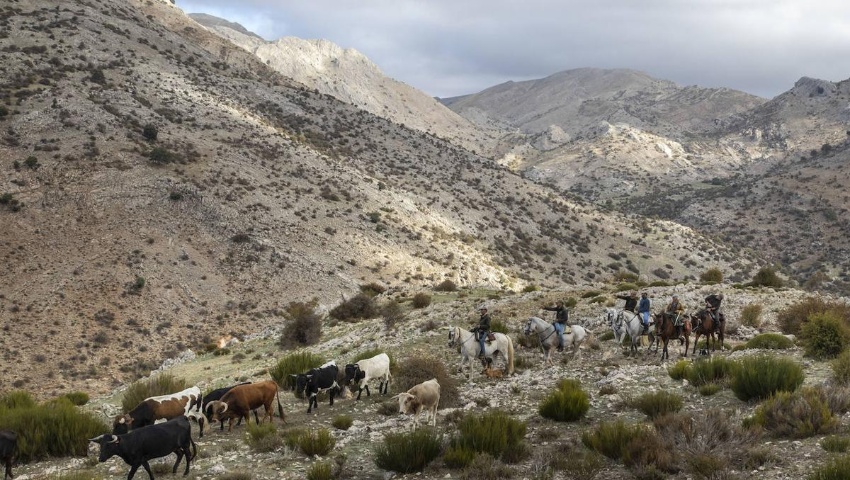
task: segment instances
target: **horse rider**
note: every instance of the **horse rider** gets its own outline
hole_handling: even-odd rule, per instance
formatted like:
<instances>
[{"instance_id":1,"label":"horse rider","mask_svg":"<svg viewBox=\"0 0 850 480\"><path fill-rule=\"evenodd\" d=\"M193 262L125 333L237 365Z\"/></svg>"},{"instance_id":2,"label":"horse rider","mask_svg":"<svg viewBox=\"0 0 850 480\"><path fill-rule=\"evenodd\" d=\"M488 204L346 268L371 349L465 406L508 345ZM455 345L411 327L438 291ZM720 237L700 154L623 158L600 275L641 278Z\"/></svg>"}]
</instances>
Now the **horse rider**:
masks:
<instances>
[{"instance_id":1,"label":"horse rider","mask_svg":"<svg viewBox=\"0 0 850 480\"><path fill-rule=\"evenodd\" d=\"M676 328L676 336L681 338L682 332L682 322L681 318L685 311L684 306L680 302L678 296L674 294L670 303L665 307L664 315L672 320L674 325Z\"/></svg>"},{"instance_id":2,"label":"horse rider","mask_svg":"<svg viewBox=\"0 0 850 480\"><path fill-rule=\"evenodd\" d=\"M712 318L714 320L715 330L720 330L725 319L720 310L722 301L724 297L723 293L709 295L705 299L705 310Z\"/></svg>"},{"instance_id":3,"label":"horse rider","mask_svg":"<svg viewBox=\"0 0 850 480\"><path fill-rule=\"evenodd\" d=\"M643 327L642 335L647 334L649 326L650 312L651 305L650 301L646 292L642 292L640 300L638 306L638 313L640 316Z\"/></svg>"},{"instance_id":4,"label":"horse rider","mask_svg":"<svg viewBox=\"0 0 850 480\"><path fill-rule=\"evenodd\" d=\"M479 336L478 339L480 347L478 358L482 360L485 356L485 342L488 336L491 326L491 319L488 313L488 309L483 306L479 310L480 316L478 326L472 330L477 330Z\"/></svg>"},{"instance_id":5,"label":"horse rider","mask_svg":"<svg viewBox=\"0 0 850 480\"><path fill-rule=\"evenodd\" d=\"M567 324L569 319L569 314L568 310L565 306L563 301L557 301L555 307L542 307L543 310L556 312L555 315L555 321L553 325L558 336L558 350L559 352L563 351L563 335L565 331L565 328L569 328Z\"/></svg>"},{"instance_id":6,"label":"horse rider","mask_svg":"<svg viewBox=\"0 0 850 480\"><path fill-rule=\"evenodd\" d=\"M620 299L625 300L625 304L622 310L635 313L635 309L638 305L638 299L635 291L631 291L628 295L616 295L616 298Z\"/></svg>"}]
</instances>

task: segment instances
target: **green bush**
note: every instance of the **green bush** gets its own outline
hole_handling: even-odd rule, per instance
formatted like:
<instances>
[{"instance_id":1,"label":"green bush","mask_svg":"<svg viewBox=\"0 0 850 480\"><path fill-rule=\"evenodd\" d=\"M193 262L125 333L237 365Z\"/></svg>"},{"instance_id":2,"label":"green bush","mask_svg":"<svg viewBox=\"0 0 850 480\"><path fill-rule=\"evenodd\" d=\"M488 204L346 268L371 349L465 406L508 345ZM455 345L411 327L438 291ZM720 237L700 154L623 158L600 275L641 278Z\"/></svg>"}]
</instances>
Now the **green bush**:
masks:
<instances>
[{"instance_id":1,"label":"green bush","mask_svg":"<svg viewBox=\"0 0 850 480\"><path fill-rule=\"evenodd\" d=\"M834 358L840 354L850 342L850 330L840 317L830 312L810 315L801 330L801 338L804 344L805 354L818 359L827 359Z\"/></svg>"},{"instance_id":2,"label":"green bush","mask_svg":"<svg viewBox=\"0 0 850 480\"><path fill-rule=\"evenodd\" d=\"M181 378L177 378L170 374L160 374L146 380L140 380L133 383L128 387L122 399L122 410L125 414L130 411L146 399L153 396L165 395L181 391L189 387L186 381Z\"/></svg>"},{"instance_id":3,"label":"green bush","mask_svg":"<svg viewBox=\"0 0 850 480\"><path fill-rule=\"evenodd\" d=\"M729 376L734 366L732 362L723 357L712 357L708 359L701 359L693 362L687 372L687 378L690 383L695 386L699 386L710 383L721 383Z\"/></svg>"},{"instance_id":4,"label":"green bush","mask_svg":"<svg viewBox=\"0 0 850 480\"><path fill-rule=\"evenodd\" d=\"M275 450L283 444L283 441L277 433L277 429L273 423L256 423L248 422L246 426L246 431L245 436L246 442L255 452L270 452Z\"/></svg>"},{"instance_id":5,"label":"green bush","mask_svg":"<svg viewBox=\"0 0 850 480\"><path fill-rule=\"evenodd\" d=\"M478 453L486 453L496 458L503 458L509 451L524 448L523 439L526 432L526 424L513 418L507 413L496 410L479 415L465 416L458 425L458 435L452 439L452 446L471 449Z\"/></svg>"},{"instance_id":6,"label":"green bush","mask_svg":"<svg viewBox=\"0 0 850 480\"><path fill-rule=\"evenodd\" d=\"M630 406L637 409L652 419L681 410L683 403L681 396L663 391L647 393L629 401Z\"/></svg>"},{"instance_id":7,"label":"green bush","mask_svg":"<svg viewBox=\"0 0 850 480\"><path fill-rule=\"evenodd\" d=\"M464 468L471 464L476 456L476 452L471 448L463 446L450 446L443 455L443 461L448 468L459 469Z\"/></svg>"},{"instance_id":8,"label":"green bush","mask_svg":"<svg viewBox=\"0 0 850 480\"><path fill-rule=\"evenodd\" d=\"M430 305L432 300L431 296L425 293L416 293L412 299L411 303L414 309L419 309L424 308Z\"/></svg>"},{"instance_id":9,"label":"green bush","mask_svg":"<svg viewBox=\"0 0 850 480\"><path fill-rule=\"evenodd\" d=\"M318 455L319 456L324 456L330 453L336 445L336 440L327 428L321 428L319 429L304 430L294 439L299 450L304 454L310 456Z\"/></svg>"},{"instance_id":10,"label":"green bush","mask_svg":"<svg viewBox=\"0 0 850 480\"><path fill-rule=\"evenodd\" d=\"M578 420L585 415L589 408L590 404L589 397L586 392L581 389L580 381L569 379L565 379L560 382L557 389L542 400L538 410L540 415L546 418L561 422L569 422Z\"/></svg>"},{"instance_id":11,"label":"green bush","mask_svg":"<svg viewBox=\"0 0 850 480\"><path fill-rule=\"evenodd\" d=\"M700 281L703 283L712 284L721 283L723 280L723 273L719 268L715 267L707 270L700 275Z\"/></svg>"},{"instance_id":12,"label":"green bush","mask_svg":"<svg viewBox=\"0 0 850 480\"><path fill-rule=\"evenodd\" d=\"M832 378L837 384L847 386L845 385L850 385L850 349L848 349L843 351L840 355L831 362L832 374Z\"/></svg>"},{"instance_id":13,"label":"green bush","mask_svg":"<svg viewBox=\"0 0 850 480\"><path fill-rule=\"evenodd\" d=\"M687 360L678 360L674 365L670 366L667 370L670 377L675 380L681 380L687 378L687 375L690 368L691 362Z\"/></svg>"},{"instance_id":14,"label":"green bush","mask_svg":"<svg viewBox=\"0 0 850 480\"><path fill-rule=\"evenodd\" d=\"M616 460L622 459L626 454L631 443L642 436L646 430L646 427L638 424L628 424L620 420L612 422L603 422L599 424L592 430L586 431L582 433L582 443L588 448L604 455L609 458Z\"/></svg>"},{"instance_id":15,"label":"green bush","mask_svg":"<svg viewBox=\"0 0 850 480\"><path fill-rule=\"evenodd\" d=\"M276 365L269 370L270 377L283 389L295 389L295 379L290 375L296 375L318 367L326 362L322 357L307 351L299 351L285 356L278 361Z\"/></svg>"},{"instance_id":16,"label":"green bush","mask_svg":"<svg viewBox=\"0 0 850 480\"><path fill-rule=\"evenodd\" d=\"M741 359L735 366L732 377L731 388L738 399L745 401L753 399L764 399L778 392L793 392L802 384L804 377L802 367L794 361L784 358L776 358L769 356L757 356Z\"/></svg>"},{"instance_id":17,"label":"green bush","mask_svg":"<svg viewBox=\"0 0 850 480\"><path fill-rule=\"evenodd\" d=\"M827 301L820 297L809 297L802 301L791 305L780 312L777 316L777 321L783 333L789 334L800 335L802 329L802 325L807 322L809 317L815 314L832 313L843 320L845 324L850 325L850 305L835 301Z\"/></svg>"},{"instance_id":18,"label":"green bush","mask_svg":"<svg viewBox=\"0 0 850 480\"><path fill-rule=\"evenodd\" d=\"M794 347L794 343L790 339L783 335L775 333L765 333L756 336L749 340L744 345L744 349L771 349L775 350L780 349L789 349Z\"/></svg>"},{"instance_id":19,"label":"green bush","mask_svg":"<svg viewBox=\"0 0 850 480\"><path fill-rule=\"evenodd\" d=\"M850 456L842 456L833 458L824 465L813 471L807 478L807 480L850 480Z\"/></svg>"},{"instance_id":20,"label":"green bush","mask_svg":"<svg viewBox=\"0 0 850 480\"><path fill-rule=\"evenodd\" d=\"M442 361L436 358L412 356L398 362L393 374L393 386L396 391L403 392L420 383L436 378L440 386L441 394L438 408L447 408L459 406L460 395L458 388L458 381L448 373ZM396 401L396 413L398 410L398 405Z\"/></svg>"},{"instance_id":21,"label":"green bush","mask_svg":"<svg viewBox=\"0 0 850 480\"><path fill-rule=\"evenodd\" d=\"M615 292L632 291L637 290L638 288L637 284L631 283L620 283L614 288Z\"/></svg>"},{"instance_id":22,"label":"green bush","mask_svg":"<svg viewBox=\"0 0 850 480\"><path fill-rule=\"evenodd\" d=\"M5 394L0 397L0 410L5 409L18 409L36 407L36 402L28 392L20 390L16 390Z\"/></svg>"},{"instance_id":23,"label":"green bush","mask_svg":"<svg viewBox=\"0 0 850 480\"><path fill-rule=\"evenodd\" d=\"M699 386L698 389L699 393L704 396L710 396L715 394L719 392L721 388L721 386L715 383L709 383Z\"/></svg>"},{"instance_id":24,"label":"green bush","mask_svg":"<svg viewBox=\"0 0 850 480\"><path fill-rule=\"evenodd\" d=\"M826 451L833 453L846 453L850 447L850 438L843 436L834 436L829 436L822 439L820 445Z\"/></svg>"},{"instance_id":25,"label":"green bush","mask_svg":"<svg viewBox=\"0 0 850 480\"><path fill-rule=\"evenodd\" d=\"M764 267L759 270L753 278L751 282L751 286L762 286L774 288L780 288L784 286L784 283L775 271L775 270L769 267Z\"/></svg>"},{"instance_id":26,"label":"green bush","mask_svg":"<svg viewBox=\"0 0 850 480\"><path fill-rule=\"evenodd\" d=\"M279 340L279 345L283 348L296 348L315 344L320 340L322 331L322 318L316 311L317 301L313 300L308 302L290 302L284 309L288 322L284 324L283 330Z\"/></svg>"},{"instance_id":27,"label":"green bush","mask_svg":"<svg viewBox=\"0 0 850 480\"><path fill-rule=\"evenodd\" d=\"M158 134L158 128L154 125L149 123L144 125L142 134L145 139L149 141L153 141L157 140Z\"/></svg>"},{"instance_id":28,"label":"green bush","mask_svg":"<svg viewBox=\"0 0 850 480\"><path fill-rule=\"evenodd\" d=\"M323 461L318 461L311 464L311 466L307 469L306 476L307 480L334 480L333 465L331 462Z\"/></svg>"},{"instance_id":29,"label":"green bush","mask_svg":"<svg viewBox=\"0 0 850 480\"><path fill-rule=\"evenodd\" d=\"M454 292L458 290L457 284L453 280L447 279L442 282L434 287L434 291L447 292Z\"/></svg>"},{"instance_id":30,"label":"green bush","mask_svg":"<svg viewBox=\"0 0 850 480\"><path fill-rule=\"evenodd\" d=\"M756 328L760 326L761 322L761 315L764 307L760 304L751 304L744 307L741 312L740 320L743 325Z\"/></svg>"},{"instance_id":31,"label":"green bush","mask_svg":"<svg viewBox=\"0 0 850 480\"><path fill-rule=\"evenodd\" d=\"M336 306L330 310L329 315L337 320L346 321L354 321L362 319L374 318L378 314L376 306L371 296L360 293Z\"/></svg>"},{"instance_id":32,"label":"green bush","mask_svg":"<svg viewBox=\"0 0 850 480\"><path fill-rule=\"evenodd\" d=\"M361 292L365 294L370 297L374 297L378 295L382 294L386 292L386 287L377 283L373 282L368 284L362 285L360 287Z\"/></svg>"},{"instance_id":33,"label":"green bush","mask_svg":"<svg viewBox=\"0 0 850 480\"><path fill-rule=\"evenodd\" d=\"M87 404L89 400L89 395L84 392L72 392L67 394L63 395L63 397L68 399L71 403L77 406L81 406Z\"/></svg>"},{"instance_id":34,"label":"green bush","mask_svg":"<svg viewBox=\"0 0 850 480\"><path fill-rule=\"evenodd\" d=\"M430 428L423 428L407 433L390 433L385 436L383 442L374 450L374 461L379 468L400 473L409 473L421 471L440 454L442 447L442 437Z\"/></svg>"},{"instance_id":35,"label":"green bush","mask_svg":"<svg viewBox=\"0 0 850 480\"><path fill-rule=\"evenodd\" d=\"M7 429L18 432L17 452L16 457L24 463L49 457L84 456L88 450L88 439L109 432L108 427L92 413L82 411L65 398L55 400L38 405L34 404L18 391L3 396L3 406L0 410L0 429Z\"/></svg>"},{"instance_id":36,"label":"green bush","mask_svg":"<svg viewBox=\"0 0 850 480\"><path fill-rule=\"evenodd\" d=\"M353 425L353 420L351 416L347 415L336 415L332 421L332 426L338 429L343 430L347 430Z\"/></svg>"},{"instance_id":37,"label":"green bush","mask_svg":"<svg viewBox=\"0 0 850 480\"><path fill-rule=\"evenodd\" d=\"M183 159L180 155L173 152L164 147L154 147L147 155L151 162L158 164L167 164L172 163L179 162Z\"/></svg>"},{"instance_id":38,"label":"green bush","mask_svg":"<svg viewBox=\"0 0 850 480\"><path fill-rule=\"evenodd\" d=\"M405 312L401 305L395 300L391 300L380 306L380 314L384 321L386 328L389 329L395 328L396 325L405 318Z\"/></svg>"},{"instance_id":39,"label":"green bush","mask_svg":"<svg viewBox=\"0 0 850 480\"><path fill-rule=\"evenodd\" d=\"M793 392L781 391L770 397L756 409L754 416L746 421L747 426L758 425L777 437L804 438L832 431L837 423L823 397L814 389L804 389L799 392Z\"/></svg>"},{"instance_id":40,"label":"green bush","mask_svg":"<svg viewBox=\"0 0 850 480\"><path fill-rule=\"evenodd\" d=\"M49 477L50 480L101 480L102 478L100 475L94 472L85 470L81 470L79 471L74 471L58 474L54 476Z\"/></svg>"},{"instance_id":41,"label":"green bush","mask_svg":"<svg viewBox=\"0 0 850 480\"><path fill-rule=\"evenodd\" d=\"M496 333L509 334L509 329L506 323L500 320L491 320L491 332Z\"/></svg>"}]
</instances>

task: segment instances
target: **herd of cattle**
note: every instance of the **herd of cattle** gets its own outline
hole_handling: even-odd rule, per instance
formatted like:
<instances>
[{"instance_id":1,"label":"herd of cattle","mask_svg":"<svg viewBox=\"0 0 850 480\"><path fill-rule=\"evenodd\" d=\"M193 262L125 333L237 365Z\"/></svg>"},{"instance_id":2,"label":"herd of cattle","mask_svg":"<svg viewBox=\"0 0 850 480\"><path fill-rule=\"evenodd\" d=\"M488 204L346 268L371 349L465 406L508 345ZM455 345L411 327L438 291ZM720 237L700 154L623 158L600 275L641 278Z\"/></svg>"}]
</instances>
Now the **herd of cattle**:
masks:
<instances>
[{"instance_id":1,"label":"herd of cattle","mask_svg":"<svg viewBox=\"0 0 850 480\"><path fill-rule=\"evenodd\" d=\"M277 382L270 380L253 383L243 383L215 390L203 395L197 386L173 394L147 398L129 412L114 418L112 434L104 434L89 440L100 446L99 461L104 462L114 456L120 456L130 467L128 480L132 479L139 467L143 467L152 480L153 476L148 461L174 453L178 458L172 470L175 474L182 457L187 458L184 475L188 474L191 460L195 457L197 448L191 437L190 418L198 423L200 438L209 422L220 422L220 431L228 421L228 431L232 430L234 420L247 422L252 411L257 424L261 422L256 411L261 407L266 411L263 420L273 421L273 406L276 396L279 417L285 422L285 416L280 402ZM383 353L374 357L345 365L343 386L349 386L355 381L358 401L363 390L370 396L369 381L379 380L378 393L386 395L391 378L389 356ZM319 392L328 391L332 406L335 396L342 391L338 381L339 369L333 361L301 374L293 375L296 393L299 397L304 396L308 399L308 413L318 407L317 398ZM399 401L399 412L414 415L413 427L418 426L419 415L424 412L432 425L436 425L436 414L440 396L440 386L436 379L431 379L393 397ZM15 432L2 430L0 434L0 459L4 459L6 468L4 478L12 478L11 467L17 436Z\"/></svg>"}]
</instances>

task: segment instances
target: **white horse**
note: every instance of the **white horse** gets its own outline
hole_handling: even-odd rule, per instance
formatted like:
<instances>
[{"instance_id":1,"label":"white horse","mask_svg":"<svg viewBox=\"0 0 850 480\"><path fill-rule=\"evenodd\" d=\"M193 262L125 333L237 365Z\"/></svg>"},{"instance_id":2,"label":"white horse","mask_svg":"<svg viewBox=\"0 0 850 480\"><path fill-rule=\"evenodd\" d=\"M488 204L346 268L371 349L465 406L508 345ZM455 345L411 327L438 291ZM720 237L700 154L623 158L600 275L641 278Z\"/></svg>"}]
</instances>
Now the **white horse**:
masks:
<instances>
[{"instance_id":1,"label":"white horse","mask_svg":"<svg viewBox=\"0 0 850 480\"><path fill-rule=\"evenodd\" d=\"M467 380L471 377L473 360L477 357L480 350L479 344L474 333L460 327L449 327L449 346L460 345L461 358L460 367L462 373L464 369L464 365L468 366ZM506 334L494 332L495 340L491 342L485 342L485 357L490 360L499 355L505 361L506 365L507 374L512 375L514 371L514 349L512 341Z\"/></svg>"},{"instance_id":2,"label":"white horse","mask_svg":"<svg viewBox=\"0 0 850 480\"><path fill-rule=\"evenodd\" d=\"M639 315L629 311L613 308L605 308L605 314L609 324L613 331L615 340L619 346L627 333L630 338L630 353L637 353L642 325Z\"/></svg>"},{"instance_id":3,"label":"white horse","mask_svg":"<svg viewBox=\"0 0 850 480\"><path fill-rule=\"evenodd\" d=\"M527 335L534 333L538 334L544 355L544 364L553 365L554 363L551 359L552 351L558 347L558 340L554 326L550 323L538 317L530 317L523 332ZM581 344L587 336L586 330L582 327L578 325L571 325L571 333L563 333L563 343L565 347L572 347L573 354L572 355L575 359L579 354L579 349Z\"/></svg>"}]
</instances>

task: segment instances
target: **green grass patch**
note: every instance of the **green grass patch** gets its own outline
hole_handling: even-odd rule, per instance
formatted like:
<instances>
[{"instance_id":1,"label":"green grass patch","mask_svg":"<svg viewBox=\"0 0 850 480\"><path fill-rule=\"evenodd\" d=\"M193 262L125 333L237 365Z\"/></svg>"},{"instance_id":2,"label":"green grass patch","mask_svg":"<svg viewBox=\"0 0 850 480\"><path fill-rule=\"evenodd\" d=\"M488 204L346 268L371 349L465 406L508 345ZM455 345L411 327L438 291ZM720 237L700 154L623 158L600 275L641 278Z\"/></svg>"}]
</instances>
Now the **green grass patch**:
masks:
<instances>
[{"instance_id":1,"label":"green grass patch","mask_svg":"<svg viewBox=\"0 0 850 480\"><path fill-rule=\"evenodd\" d=\"M171 394L181 391L189 387L188 383L184 379L176 377L170 374L161 374L149 379L137 381L130 385L122 398L122 410L125 414L133 409L146 399L150 397Z\"/></svg>"},{"instance_id":2,"label":"green grass patch","mask_svg":"<svg viewBox=\"0 0 850 480\"><path fill-rule=\"evenodd\" d=\"M557 389L551 393L541 401L538 411L541 416L560 422L568 422L577 421L585 415L590 406L589 397L585 391L581 389L580 381L569 379L565 379L560 382Z\"/></svg>"},{"instance_id":3,"label":"green grass patch","mask_svg":"<svg viewBox=\"0 0 850 480\"><path fill-rule=\"evenodd\" d=\"M442 437L430 428L422 428L412 432L396 433L387 434L382 443L374 450L374 462L380 469L402 473L420 472L439 455L442 449Z\"/></svg>"},{"instance_id":4,"label":"green grass patch","mask_svg":"<svg viewBox=\"0 0 850 480\"><path fill-rule=\"evenodd\" d=\"M790 359L767 356L766 355L744 358L736 363L731 383L731 389L740 400L747 401L754 399L764 399L778 392L792 392L800 386L804 379L804 374L801 366Z\"/></svg>"},{"instance_id":5,"label":"green grass patch","mask_svg":"<svg viewBox=\"0 0 850 480\"><path fill-rule=\"evenodd\" d=\"M663 391L647 393L629 401L629 405L647 415L651 420L667 414L677 412L682 409L683 403L682 399L679 395Z\"/></svg>"},{"instance_id":6,"label":"green grass patch","mask_svg":"<svg viewBox=\"0 0 850 480\"><path fill-rule=\"evenodd\" d=\"M295 378L291 376L299 374L320 366L326 362L321 356L303 350L286 355L280 359L275 366L269 370L269 374L282 389L292 389L294 392L295 384Z\"/></svg>"},{"instance_id":7,"label":"green grass patch","mask_svg":"<svg viewBox=\"0 0 850 480\"><path fill-rule=\"evenodd\" d=\"M781 334L773 333L765 333L756 336L749 340L744 345L744 349L765 349L776 350L789 349L794 347L793 341Z\"/></svg>"}]
</instances>

